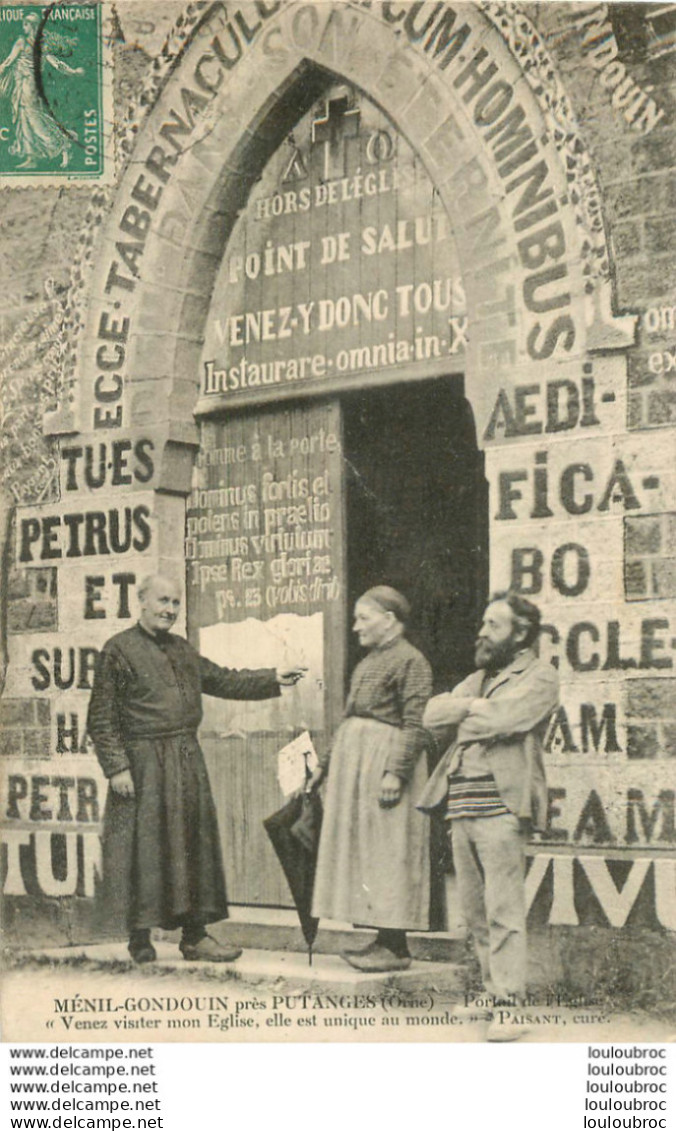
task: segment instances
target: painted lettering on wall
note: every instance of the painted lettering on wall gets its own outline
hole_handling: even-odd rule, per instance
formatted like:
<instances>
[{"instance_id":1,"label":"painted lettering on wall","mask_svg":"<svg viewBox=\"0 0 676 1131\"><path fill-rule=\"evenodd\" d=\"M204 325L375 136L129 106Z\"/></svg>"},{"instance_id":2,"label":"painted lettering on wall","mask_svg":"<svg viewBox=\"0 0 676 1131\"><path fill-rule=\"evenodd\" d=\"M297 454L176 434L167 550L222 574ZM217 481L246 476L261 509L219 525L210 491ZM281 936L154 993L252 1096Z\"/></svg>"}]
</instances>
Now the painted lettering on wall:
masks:
<instances>
[{"instance_id":1,"label":"painted lettering on wall","mask_svg":"<svg viewBox=\"0 0 676 1131\"><path fill-rule=\"evenodd\" d=\"M517 302L529 314L522 330L526 354L535 360L566 356L573 348L581 330L572 302L571 270L564 226L559 213L561 195L549 153L519 96L521 89L484 41L484 22L468 11L442 3L415 5L382 4L372 14L405 36L460 98L474 129L485 142L485 155L510 200L510 233L503 231L497 207L472 211L477 185L485 185L487 174L478 158L457 169L452 191L467 209L474 259L485 290L482 314L504 319L513 327ZM150 233L184 228L183 218L166 212L164 195L186 151L200 141L202 158L211 168L220 155L203 141L203 123L254 43L268 57L318 50L331 39L349 45L362 16L337 6L305 4L286 15L281 4L257 1L254 19L223 4L211 5L181 79L154 136L138 155L139 172L126 189L116 211L115 252L104 275L94 361L92 428L122 428L125 409L122 394L133 328L135 292L141 278ZM277 182L259 198L259 223L273 216L299 219L313 208L334 213L323 247L317 239L314 249L319 267L339 266L348 250L353 257L357 230L339 223L339 209L386 199L393 189L393 135L388 122L366 131L355 111L365 113L366 101L356 108L342 90L312 121L311 143L318 157L322 184L313 184L306 149L293 132ZM404 218L409 228L403 232L389 219L361 225L361 263L389 254L401 255L429 211L414 210ZM447 323L444 332L422 330L424 356L404 355L418 329L414 324L403 333L390 326L396 344L394 365L417 364L454 353L467 331L452 339ZM482 364L498 367L515 365L515 343L512 336L482 346ZM283 280L289 247L301 274L308 261L307 237L290 234L275 250ZM464 126L452 115L441 122L427 143L439 160L453 137L462 139ZM389 354L351 356L352 345L342 358L342 374L392 363ZM521 277L517 291L504 275L513 269L512 258L501 253L508 236L517 246ZM291 355L316 359L314 367L340 362L321 348ZM214 347L204 355L218 373L228 368ZM241 308L262 311L296 305L287 302ZM426 272L418 278L446 280L448 272ZM397 195L401 205L407 185L399 181ZM265 240L251 252L263 258ZM359 166L354 160L362 138ZM280 381L297 379L286 371Z\"/></svg>"},{"instance_id":2,"label":"painted lettering on wall","mask_svg":"<svg viewBox=\"0 0 676 1131\"><path fill-rule=\"evenodd\" d=\"M573 796L567 788L554 785L549 788L549 801L546 825L542 835L543 842L600 845L636 845L667 848L676 843L676 792L672 789L650 790L635 788L624 790L620 799L611 803L603 789L594 789L581 796Z\"/></svg>"},{"instance_id":3,"label":"painted lettering on wall","mask_svg":"<svg viewBox=\"0 0 676 1131\"><path fill-rule=\"evenodd\" d=\"M55 773L53 763L45 766L44 771L27 771L22 764L8 762L2 788L2 818L3 892L5 896L94 897L96 883L101 874L101 855L99 828L105 794L105 786L97 767L91 775L81 770L73 759L64 758Z\"/></svg>"},{"instance_id":4,"label":"painted lettering on wall","mask_svg":"<svg viewBox=\"0 0 676 1131\"><path fill-rule=\"evenodd\" d=\"M448 219L419 159L382 114L353 89L338 85L327 93L324 110L307 113L271 159L232 232L214 291L207 326L201 377L203 404L264 392L275 397L303 382L303 393L321 385L334 387L371 370L413 373L445 357L450 368L462 359L468 334L465 298Z\"/></svg>"},{"instance_id":5,"label":"painted lettering on wall","mask_svg":"<svg viewBox=\"0 0 676 1131\"><path fill-rule=\"evenodd\" d=\"M250 614L265 617L284 611L311 611L339 599L341 592L339 564L341 549L336 537L337 484L331 471L340 452L340 440L332 429L319 424L315 430L306 430L305 414L299 412L291 424L291 434L285 436L272 426L273 418L242 420L236 439L231 425L224 434L230 436L230 443L223 446L221 425L204 425L205 444L199 456L195 484L188 507L186 550L190 585L195 594L195 611L202 623L240 619ZM228 467L228 482L223 483L223 467Z\"/></svg>"},{"instance_id":6,"label":"painted lettering on wall","mask_svg":"<svg viewBox=\"0 0 676 1131\"><path fill-rule=\"evenodd\" d=\"M639 856L630 860L607 858L596 855L554 855L536 852L531 861L526 880L526 896L529 909L529 921L532 925L573 926L581 925L622 927L639 924L673 930L676 926L676 915L673 895L676 878L676 861Z\"/></svg>"},{"instance_id":7,"label":"painted lettering on wall","mask_svg":"<svg viewBox=\"0 0 676 1131\"><path fill-rule=\"evenodd\" d=\"M6 895L93 896L95 879L100 871L99 825L104 784L86 731L86 712L99 650L114 625L125 628L136 611L135 588L145 571L144 560L154 548L155 501L144 489L154 473L154 443L143 437L86 444L65 443L61 452L60 471L61 503L19 508L16 519L16 565L11 584L16 603L33 598L34 585L18 583L18 579L33 577L47 587L54 614L33 626L18 608L4 691L8 707L2 722L16 751L46 759L41 770L27 769L31 762L5 766L2 817ZM78 494L79 509L72 505L72 494Z\"/></svg>"},{"instance_id":8,"label":"painted lettering on wall","mask_svg":"<svg viewBox=\"0 0 676 1131\"><path fill-rule=\"evenodd\" d=\"M577 5L567 18L582 35L581 43L584 54L593 68L598 74L601 87L610 93L611 105L634 130L643 135L650 134L666 113L632 76L626 65L621 61L612 23L608 4L592 2Z\"/></svg>"},{"instance_id":9,"label":"painted lettering on wall","mask_svg":"<svg viewBox=\"0 0 676 1131\"><path fill-rule=\"evenodd\" d=\"M179 100L168 111L157 141L150 149L126 200L121 201L115 243L115 255L109 262L103 293L110 306L101 312L98 324L96 362L97 371L93 381L93 402L91 424L93 429L122 428L124 423L125 402L123 398L125 366L132 325L132 316L120 311L136 289L152 224L156 220L164 191L176 169L181 154L192 144L202 116L212 102L224 80L240 60L263 26L280 9L280 1L255 0L256 18L251 25L242 9L236 9L231 18L225 4L212 4L206 27L214 33L207 48L197 58L190 78L181 87Z\"/></svg>"},{"instance_id":10,"label":"painted lettering on wall","mask_svg":"<svg viewBox=\"0 0 676 1131\"><path fill-rule=\"evenodd\" d=\"M462 22L460 11L446 4L413 6L385 3L381 10L385 21L402 27L409 41L435 61L459 94L473 122L489 145L498 175L512 204L510 209L522 275L521 306L530 316L525 342L528 356L537 361L569 352L576 342L577 326L571 303L567 246L564 228L558 216L559 204L547 155L530 125L514 85L503 74L487 46L477 46L472 21ZM470 216L469 227L474 230L477 268L486 263L487 282L514 268L510 258L500 254L507 235L500 228L500 215L496 206L472 214L473 191L485 184L486 175L477 159L459 170L455 178L455 192L465 199ZM444 131L462 137L462 124L453 115L432 135L443 145ZM514 364L516 359L505 342L506 356L499 349L494 363Z\"/></svg>"}]
</instances>

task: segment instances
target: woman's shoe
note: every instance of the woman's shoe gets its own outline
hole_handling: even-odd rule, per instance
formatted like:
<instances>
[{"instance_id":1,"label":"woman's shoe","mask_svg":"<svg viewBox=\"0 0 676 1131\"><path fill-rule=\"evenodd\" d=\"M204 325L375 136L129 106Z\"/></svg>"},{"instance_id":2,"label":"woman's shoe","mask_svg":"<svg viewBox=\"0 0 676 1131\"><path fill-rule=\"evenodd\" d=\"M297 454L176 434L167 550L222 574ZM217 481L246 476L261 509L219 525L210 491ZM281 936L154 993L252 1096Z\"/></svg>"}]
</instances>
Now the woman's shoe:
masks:
<instances>
[{"instance_id":1,"label":"woman's shoe","mask_svg":"<svg viewBox=\"0 0 676 1131\"><path fill-rule=\"evenodd\" d=\"M367 944L360 947L353 947L345 948L341 953L343 957L347 958L356 956L359 957L370 953L379 945L378 940L374 938L369 942Z\"/></svg>"},{"instance_id":2,"label":"woman's shoe","mask_svg":"<svg viewBox=\"0 0 676 1131\"><path fill-rule=\"evenodd\" d=\"M402 971L407 969L411 966L412 958L408 956L398 956L380 944L376 944L373 948L366 953L359 955L346 955L346 961L356 969L366 972L379 972Z\"/></svg>"}]
</instances>

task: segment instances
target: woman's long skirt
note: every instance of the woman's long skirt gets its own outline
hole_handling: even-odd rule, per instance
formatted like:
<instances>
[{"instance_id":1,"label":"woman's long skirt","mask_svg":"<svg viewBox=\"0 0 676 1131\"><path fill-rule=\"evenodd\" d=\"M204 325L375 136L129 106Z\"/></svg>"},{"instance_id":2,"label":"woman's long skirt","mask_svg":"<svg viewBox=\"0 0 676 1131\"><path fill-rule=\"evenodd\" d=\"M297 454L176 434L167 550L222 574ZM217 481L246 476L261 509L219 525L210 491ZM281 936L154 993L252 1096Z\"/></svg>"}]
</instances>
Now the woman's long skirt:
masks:
<instances>
[{"instance_id":1,"label":"woman's long skirt","mask_svg":"<svg viewBox=\"0 0 676 1131\"><path fill-rule=\"evenodd\" d=\"M314 891L313 912L315 916L367 926L400 929L429 929L429 821L414 807L427 778L425 757L421 756L409 781L405 784L400 802L393 809L383 809L378 804L383 776L390 753L402 738L398 729L370 719L351 716L341 724L334 743L328 780Z\"/></svg>"}]
</instances>

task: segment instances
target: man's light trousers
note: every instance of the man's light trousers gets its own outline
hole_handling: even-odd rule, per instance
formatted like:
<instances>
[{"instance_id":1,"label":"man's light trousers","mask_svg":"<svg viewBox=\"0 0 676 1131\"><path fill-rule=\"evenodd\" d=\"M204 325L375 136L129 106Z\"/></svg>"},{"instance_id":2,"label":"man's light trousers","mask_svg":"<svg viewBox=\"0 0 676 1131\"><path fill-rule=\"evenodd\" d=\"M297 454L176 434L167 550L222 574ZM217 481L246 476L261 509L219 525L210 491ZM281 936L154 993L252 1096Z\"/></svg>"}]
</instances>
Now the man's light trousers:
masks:
<instances>
[{"instance_id":1,"label":"man's light trousers","mask_svg":"<svg viewBox=\"0 0 676 1131\"><path fill-rule=\"evenodd\" d=\"M506 813L498 816L454 819L450 821L453 856L462 910L474 940L486 991L500 999L512 997L523 998L526 988L526 974L525 835L516 816Z\"/></svg>"}]
</instances>

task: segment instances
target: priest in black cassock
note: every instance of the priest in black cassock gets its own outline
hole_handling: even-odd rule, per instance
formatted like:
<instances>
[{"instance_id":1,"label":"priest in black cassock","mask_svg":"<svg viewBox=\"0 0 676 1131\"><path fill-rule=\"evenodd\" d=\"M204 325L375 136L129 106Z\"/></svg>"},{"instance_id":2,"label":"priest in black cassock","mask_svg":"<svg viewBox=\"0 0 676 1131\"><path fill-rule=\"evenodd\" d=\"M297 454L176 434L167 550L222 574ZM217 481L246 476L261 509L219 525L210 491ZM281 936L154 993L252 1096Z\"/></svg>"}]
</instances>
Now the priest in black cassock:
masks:
<instances>
[{"instance_id":1,"label":"priest in black cassock","mask_svg":"<svg viewBox=\"0 0 676 1131\"><path fill-rule=\"evenodd\" d=\"M158 575L147 578L139 588L140 616L137 625L114 636L105 645L99 658L88 714L88 730L109 786L103 829L104 882L100 893L108 919L126 920L131 958L140 963L156 960L150 934L152 928L182 929L181 951L188 960L233 961L242 951L222 945L206 933L206 924L226 918L228 912L216 814L203 755L196 736L202 714L201 693L227 699L258 700L279 696L281 686L292 686L303 676L303 669L239 671L221 667L199 655L185 639L170 632L180 608L180 587L174 579Z\"/></svg>"}]
</instances>

